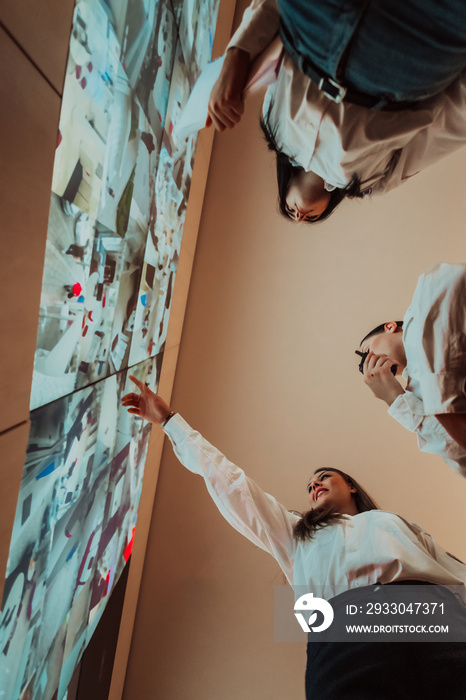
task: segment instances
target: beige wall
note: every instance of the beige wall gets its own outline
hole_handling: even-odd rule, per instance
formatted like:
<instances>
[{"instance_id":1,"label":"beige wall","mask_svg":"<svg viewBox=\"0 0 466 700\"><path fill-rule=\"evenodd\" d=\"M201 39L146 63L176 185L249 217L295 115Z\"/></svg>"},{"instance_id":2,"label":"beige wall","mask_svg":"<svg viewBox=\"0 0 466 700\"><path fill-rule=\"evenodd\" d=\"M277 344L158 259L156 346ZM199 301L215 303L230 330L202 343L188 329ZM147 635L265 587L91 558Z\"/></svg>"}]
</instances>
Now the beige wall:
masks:
<instances>
[{"instance_id":1,"label":"beige wall","mask_svg":"<svg viewBox=\"0 0 466 700\"><path fill-rule=\"evenodd\" d=\"M451 472L440 458L419 453L415 438L386 414L385 404L374 399L359 375L354 351L362 335L379 322L404 316L420 274L438 261L465 261L466 152L460 151L388 195L368 201L344 203L329 221L315 226L289 224L277 214L273 158L262 142L257 122L260 100L254 101L237 129L216 137L171 405L288 508L306 508L305 482L312 470L321 465L342 467L362 482L386 510L395 511L425 527L450 551L465 559L466 482ZM273 642L273 588L284 581L274 560L234 532L213 507L201 479L187 472L177 462L167 441L163 454L124 698L147 700L238 700L279 700L304 697L305 648L298 644L281 644Z\"/></svg>"}]
</instances>

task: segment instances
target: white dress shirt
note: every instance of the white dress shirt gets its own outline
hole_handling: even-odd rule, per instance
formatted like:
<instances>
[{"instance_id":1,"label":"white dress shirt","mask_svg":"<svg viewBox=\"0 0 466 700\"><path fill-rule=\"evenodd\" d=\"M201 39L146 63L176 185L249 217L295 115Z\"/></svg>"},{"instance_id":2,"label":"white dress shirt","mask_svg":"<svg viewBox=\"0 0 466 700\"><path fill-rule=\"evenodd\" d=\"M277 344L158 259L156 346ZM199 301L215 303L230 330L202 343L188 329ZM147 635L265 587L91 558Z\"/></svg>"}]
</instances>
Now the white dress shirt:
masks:
<instances>
[{"instance_id":1,"label":"white dress shirt","mask_svg":"<svg viewBox=\"0 0 466 700\"><path fill-rule=\"evenodd\" d=\"M464 585L466 578L466 566L451 556L417 525L410 523L393 513L375 510L346 517L341 521L318 530L310 541L298 542L293 538L293 527L300 517L290 512L274 498L263 491L237 467L176 414L166 425L164 429L172 443L175 454L186 468L204 478L207 488L219 511L232 526L257 546L271 554L278 562L290 584L315 590L328 599L344 591L380 582L386 583L398 580L421 580L447 585Z\"/></svg>"},{"instance_id":2,"label":"white dress shirt","mask_svg":"<svg viewBox=\"0 0 466 700\"><path fill-rule=\"evenodd\" d=\"M338 104L331 100L304 74L297 68L285 51L276 82L269 86L264 100L263 111L268 120L278 146L296 164L319 175L331 187L345 188L355 173L360 177L363 192L377 194L391 190L423 169L466 143L466 71L444 92L419 108L400 111L374 111L344 101ZM254 0L244 14L242 23L230 41L228 47L238 47L248 52L252 60L267 47L279 30L280 18L275 0Z\"/></svg>"},{"instance_id":3,"label":"white dress shirt","mask_svg":"<svg viewBox=\"0 0 466 700\"><path fill-rule=\"evenodd\" d=\"M409 430L417 434L420 449L426 452L440 455L453 470L466 478L466 451L455 442L435 417L436 414L453 413L466 413L466 265L441 263L420 277L410 306L405 315L403 323L403 342L407 363L403 375L408 381L406 392L398 397L389 408L389 414Z\"/></svg>"}]
</instances>

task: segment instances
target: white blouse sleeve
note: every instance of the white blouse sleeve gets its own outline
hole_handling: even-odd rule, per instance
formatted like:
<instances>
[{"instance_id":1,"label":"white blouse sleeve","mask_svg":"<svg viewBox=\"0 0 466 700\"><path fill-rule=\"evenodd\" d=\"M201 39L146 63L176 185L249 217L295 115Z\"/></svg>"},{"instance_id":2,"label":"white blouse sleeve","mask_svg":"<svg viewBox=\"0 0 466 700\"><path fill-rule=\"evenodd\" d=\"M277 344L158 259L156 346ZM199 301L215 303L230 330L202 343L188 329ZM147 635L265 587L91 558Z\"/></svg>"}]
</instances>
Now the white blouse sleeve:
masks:
<instances>
[{"instance_id":1,"label":"white blouse sleeve","mask_svg":"<svg viewBox=\"0 0 466 700\"><path fill-rule=\"evenodd\" d=\"M404 427L417 435L418 445L420 450L427 453L439 455L450 468L461 476L466 478L466 456L464 450L451 438L434 415L424 415L424 409L423 402L408 390L403 394L399 395L389 408L388 413Z\"/></svg>"},{"instance_id":2,"label":"white blouse sleeve","mask_svg":"<svg viewBox=\"0 0 466 700\"><path fill-rule=\"evenodd\" d=\"M255 545L268 552L276 559L290 582L292 581L293 560L295 553L295 541L293 537L293 526L299 518L291 513L274 498L260 489L242 470L231 462L197 432L192 429L177 413L167 424L164 430L172 443L175 454L182 464L192 472L203 476L208 491L220 512L229 523Z\"/></svg>"},{"instance_id":3,"label":"white blouse sleeve","mask_svg":"<svg viewBox=\"0 0 466 700\"><path fill-rule=\"evenodd\" d=\"M422 401L411 392L406 392L398 396L390 406L388 410L389 415L396 419L400 424L411 432L419 432L424 417L423 412L423 406Z\"/></svg>"},{"instance_id":4,"label":"white blouse sleeve","mask_svg":"<svg viewBox=\"0 0 466 700\"><path fill-rule=\"evenodd\" d=\"M466 264L439 263L422 275L419 279L410 309L423 323L415 338L422 346L419 353L417 376L420 389L416 393L422 397L426 415L449 413L466 413ZM406 337L408 344L415 342L410 340L407 332ZM464 118L466 129L466 106Z\"/></svg>"},{"instance_id":5,"label":"white blouse sleeve","mask_svg":"<svg viewBox=\"0 0 466 700\"><path fill-rule=\"evenodd\" d=\"M404 521L416 536L421 545L432 557L441 566L466 584L466 565L456 557L448 552L441 546L437 542L430 534L426 532L418 525L412 522ZM463 598L465 594L463 591Z\"/></svg>"},{"instance_id":6,"label":"white blouse sleeve","mask_svg":"<svg viewBox=\"0 0 466 700\"><path fill-rule=\"evenodd\" d=\"M245 11L241 24L229 42L227 49L234 47L242 49L247 52L252 60L258 56L271 42L278 33L280 25L280 17L277 5L276 0L254 0Z\"/></svg>"}]
</instances>

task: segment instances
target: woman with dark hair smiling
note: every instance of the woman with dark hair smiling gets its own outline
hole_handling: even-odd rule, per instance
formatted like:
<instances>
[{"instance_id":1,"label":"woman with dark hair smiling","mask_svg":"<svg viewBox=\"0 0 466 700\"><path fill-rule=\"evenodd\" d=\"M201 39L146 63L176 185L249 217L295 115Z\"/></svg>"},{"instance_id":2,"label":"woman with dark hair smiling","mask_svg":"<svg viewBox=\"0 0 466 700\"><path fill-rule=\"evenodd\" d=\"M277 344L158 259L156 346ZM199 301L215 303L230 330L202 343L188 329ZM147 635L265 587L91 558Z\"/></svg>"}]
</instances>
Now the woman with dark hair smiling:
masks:
<instances>
[{"instance_id":1,"label":"woman with dark hair smiling","mask_svg":"<svg viewBox=\"0 0 466 700\"><path fill-rule=\"evenodd\" d=\"M336 187L330 190L321 188L321 178L311 171L307 171L302 167L293 164L293 160L278 147L273 134L265 118L261 116L260 123L268 148L276 155L276 168L278 191L278 205L280 213L284 216L294 221L312 223L324 220L329 217L344 198L360 198L364 196L360 189L360 178L354 174L348 185L344 187Z\"/></svg>"},{"instance_id":2,"label":"woman with dark hair smiling","mask_svg":"<svg viewBox=\"0 0 466 700\"><path fill-rule=\"evenodd\" d=\"M196 432L158 396L136 378L130 377L140 390L123 396L123 404L132 414L162 426L170 439L177 457L187 469L204 477L207 488L219 511L232 526L257 546L271 554L281 567L290 585L316 591L331 603L337 622L347 605L384 601L392 583L402 584L406 603L423 602L448 607L450 625L455 641L431 641L427 644L331 641L309 642L306 675L306 699L311 700L394 700L433 699L464 700L466 685L466 611L464 600L459 600L446 586L456 586L464 599L466 566L444 550L422 529L393 513L382 511L358 483L346 473L332 468L316 470L307 485L310 509L303 515L290 512L270 495L264 492L236 466Z\"/></svg>"},{"instance_id":3,"label":"woman with dark hair smiling","mask_svg":"<svg viewBox=\"0 0 466 700\"><path fill-rule=\"evenodd\" d=\"M228 46L220 76L210 95L207 123L220 131L233 127L240 121L244 108L244 93L255 60L262 56L266 65L269 50L276 65L276 80L267 88L262 111L262 126L268 143L277 154L277 172L281 213L293 220L311 223L325 219L345 197L360 197L387 192L466 143L466 4L458 0L411 0L407 2L388 2L384 0L253 0ZM284 48L278 61L275 50L278 34Z\"/></svg>"}]
</instances>

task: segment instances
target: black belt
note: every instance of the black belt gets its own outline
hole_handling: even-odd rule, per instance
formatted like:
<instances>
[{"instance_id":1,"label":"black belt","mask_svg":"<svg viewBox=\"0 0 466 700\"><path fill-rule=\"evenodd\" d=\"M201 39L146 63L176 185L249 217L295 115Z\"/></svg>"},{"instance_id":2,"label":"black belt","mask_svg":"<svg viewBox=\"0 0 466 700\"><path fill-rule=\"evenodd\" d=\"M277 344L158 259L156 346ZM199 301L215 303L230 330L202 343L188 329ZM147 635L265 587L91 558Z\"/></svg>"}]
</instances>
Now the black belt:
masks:
<instances>
[{"instance_id":1,"label":"black belt","mask_svg":"<svg viewBox=\"0 0 466 700\"><path fill-rule=\"evenodd\" d=\"M336 70L336 78L330 76L313 63L307 55L299 54L294 45L293 36L282 21L280 27L280 33L285 49L290 55L292 59L305 75L310 78L327 97L337 103L344 101L374 110L393 111L418 108L425 102L426 98L420 100L396 101L389 95L375 96L361 91L354 87L344 84L344 75L353 36L349 41L340 56Z\"/></svg>"},{"instance_id":2,"label":"black belt","mask_svg":"<svg viewBox=\"0 0 466 700\"><path fill-rule=\"evenodd\" d=\"M376 96L365 93L351 86L344 85L334 78L327 75L319 69L306 58L302 63L302 70L318 87L327 97L337 103L344 101L373 110L394 111L417 108L424 102L424 100L398 101L393 101L390 96Z\"/></svg>"}]
</instances>

